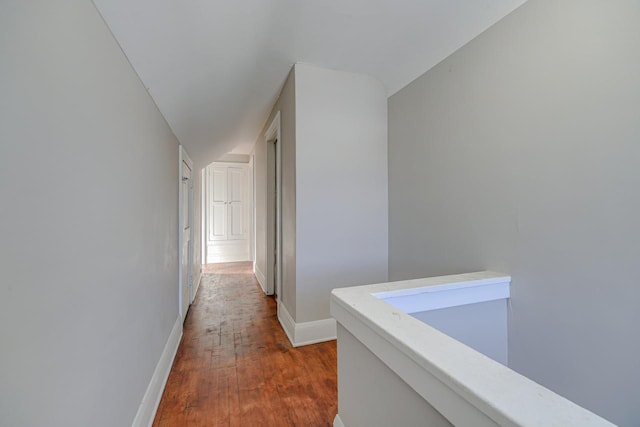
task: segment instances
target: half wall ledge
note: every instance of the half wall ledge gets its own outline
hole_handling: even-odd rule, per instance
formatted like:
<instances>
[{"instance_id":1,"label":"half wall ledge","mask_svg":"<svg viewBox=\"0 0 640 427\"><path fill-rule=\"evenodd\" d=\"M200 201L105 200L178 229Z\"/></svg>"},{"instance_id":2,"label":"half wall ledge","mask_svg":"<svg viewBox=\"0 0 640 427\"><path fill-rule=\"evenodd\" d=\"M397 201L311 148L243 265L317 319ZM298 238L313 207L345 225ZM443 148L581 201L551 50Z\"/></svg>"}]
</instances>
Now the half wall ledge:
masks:
<instances>
[{"instance_id":1,"label":"half wall ledge","mask_svg":"<svg viewBox=\"0 0 640 427\"><path fill-rule=\"evenodd\" d=\"M508 275L487 271L472 273L334 289L331 296L331 315L337 320L338 350L338 384L339 410L333 425L351 427L366 422L369 426L410 425L412 420L430 418L433 425L478 426L532 426L595 427L614 426L610 422L527 378L414 317L411 313L439 310L466 305L508 299L511 279ZM365 421L361 416L368 413L375 414Z\"/></svg>"}]
</instances>

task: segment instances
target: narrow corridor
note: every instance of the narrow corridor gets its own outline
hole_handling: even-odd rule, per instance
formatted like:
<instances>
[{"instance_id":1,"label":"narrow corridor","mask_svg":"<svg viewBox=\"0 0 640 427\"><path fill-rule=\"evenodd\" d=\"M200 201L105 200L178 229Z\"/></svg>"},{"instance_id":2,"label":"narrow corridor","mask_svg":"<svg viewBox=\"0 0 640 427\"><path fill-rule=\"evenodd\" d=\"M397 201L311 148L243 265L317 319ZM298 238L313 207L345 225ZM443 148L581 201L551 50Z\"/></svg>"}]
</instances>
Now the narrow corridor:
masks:
<instances>
[{"instance_id":1,"label":"narrow corridor","mask_svg":"<svg viewBox=\"0 0 640 427\"><path fill-rule=\"evenodd\" d=\"M251 263L227 263L206 265L199 291L185 321L183 337L154 421L153 427L187 426L331 426L337 409L336 341L296 348L292 348L277 319L275 299L264 295L251 271Z\"/></svg>"}]
</instances>

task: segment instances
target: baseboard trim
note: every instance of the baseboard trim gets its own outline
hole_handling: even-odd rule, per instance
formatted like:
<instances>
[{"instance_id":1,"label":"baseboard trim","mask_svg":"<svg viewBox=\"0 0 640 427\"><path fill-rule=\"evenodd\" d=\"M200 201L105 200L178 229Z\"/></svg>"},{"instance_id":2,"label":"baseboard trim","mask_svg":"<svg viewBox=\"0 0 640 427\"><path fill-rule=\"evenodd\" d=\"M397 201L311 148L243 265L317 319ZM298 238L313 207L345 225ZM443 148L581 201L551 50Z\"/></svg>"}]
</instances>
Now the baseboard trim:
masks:
<instances>
[{"instance_id":1,"label":"baseboard trim","mask_svg":"<svg viewBox=\"0 0 640 427\"><path fill-rule=\"evenodd\" d=\"M336 414L335 419L334 417L333 427L345 427L345 426L341 419L339 414Z\"/></svg>"},{"instance_id":2,"label":"baseboard trim","mask_svg":"<svg viewBox=\"0 0 640 427\"><path fill-rule=\"evenodd\" d=\"M166 344L143 398L133 422L132 427L151 427L153 423L174 359L182 336L182 318L178 316Z\"/></svg>"},{"instance_id":3,"label":"baseboard trim","mask_svg":"<svg viewBox=\"0 0 640 427\"><path fill-rule=\"evenodd\" d=\"M295 339L295 323L292 317L289 313L278 297L277 302L277 315L279 322L292 345L296 348Z\"/></svg>"},{"instance_id":4,"label":"baseboard trim","mask_svg":"<svg viewBox=\"0 0 640 427\"><path fill-rule=\"evenodd\" d=\"M293 347L308 345L326 341L335 340L337 335L337 328L335 319L330 318L307 322L296 323L284 305L278 299L277 304L278 319Z\"/></svg>"},{"instance_id":5,"label":"baseboard trim","mask_svg":"<svg viewBox=\"0 0 640 427\"><path fill-rule=\"evenodd\" d=\"M256 263L254 263L254 273L261 287L266 294L266 279L265 274L261 272Z\"/></svg>"}]
</instances>

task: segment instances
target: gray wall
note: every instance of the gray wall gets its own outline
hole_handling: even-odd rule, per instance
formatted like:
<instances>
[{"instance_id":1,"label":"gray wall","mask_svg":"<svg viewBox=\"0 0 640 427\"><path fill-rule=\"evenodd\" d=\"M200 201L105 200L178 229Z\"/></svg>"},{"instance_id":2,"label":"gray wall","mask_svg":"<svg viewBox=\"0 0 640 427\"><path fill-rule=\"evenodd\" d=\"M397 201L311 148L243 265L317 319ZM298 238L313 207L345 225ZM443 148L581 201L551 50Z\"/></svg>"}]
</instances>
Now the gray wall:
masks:
<instances>
[{"instance_id":1,"label":"gray wall","mask_svg":"<svg viewBox=\"0 0 640 427\"><path fill-rule=\"evenodd\" d=\"M296 172L296 323L330 318L329 307L330 292L334 287L383 282L388 279L388 255L387 118L386 92L382 84L370 76L325 69L303 64L296 64L296 145L295 150Z\"/></svg>"},{"instance_id":2,"label":"gray wall","mask_svg":"<svg viewBox=\"0 0 640 427\"><path fill-rule=\"evenodd\" d=\"M178 314L177 262L178 143L90 1L80 0L42 1L6 0L0 6L0 237L0 344L0 426L130 426Z\"/></svg>"},{"instance_id":3,"label":"gray wall","mask_svg":"<svg viewBox=\"0 0 640 427\"><path fill-rule=\"evenodd\" d=\"M390 275L393 280L488 269L512 274L509 358L511 367L614 422L628 426L640 424L640 406L638 356L640 352L640 294L638 264L640 249L640 24L640 3L629 1L565 0L532 0L389 99Z\"/></svg>"},{"instance_id":4,"label":"gray wall","mask_svg":"<svg viewBox=\"0 0 640 427\"><path fill-rule=\"evenodd\" d=\"M281 113L281 196L282 222L282 293L281 300L291 314L296 312L297 287L296 282L296 76L292 69L280 97L279 106Z\"/></svg>"}]
</instances>

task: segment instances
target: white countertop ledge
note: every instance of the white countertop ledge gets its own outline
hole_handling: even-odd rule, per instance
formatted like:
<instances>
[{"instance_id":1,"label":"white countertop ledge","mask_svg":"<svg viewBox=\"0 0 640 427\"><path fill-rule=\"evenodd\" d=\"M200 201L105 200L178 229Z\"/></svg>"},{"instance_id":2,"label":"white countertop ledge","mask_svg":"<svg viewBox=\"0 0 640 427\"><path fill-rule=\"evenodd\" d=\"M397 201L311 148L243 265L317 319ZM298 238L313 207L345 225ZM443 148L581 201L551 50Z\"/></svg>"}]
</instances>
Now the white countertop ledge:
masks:
<instances>
[{"instance_id":1,"label":"white countertop ledge","mask_svg":"<svg viewBox=\"0 0 640 427\"><path fill-rule=\"evenodd\" d=\"M511 277L496 272L485 271L471 273L334 289L331 296L331 314L340 324L366 346L419 394L455 425L484 426L496 425L505 426L614 426L611 423L520 374L493 360L413 317L409 313L508 298Z\"/></svg>"}]
</instances>

